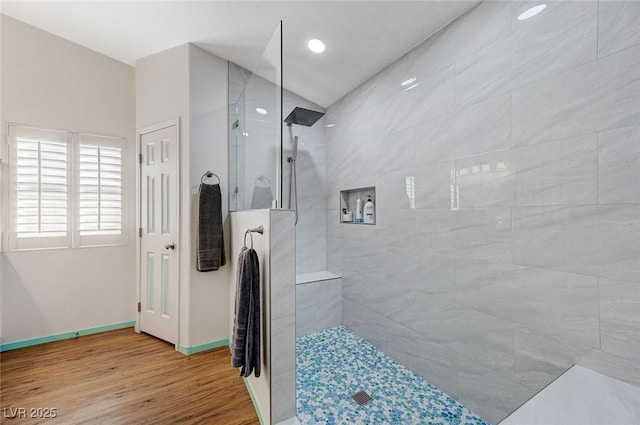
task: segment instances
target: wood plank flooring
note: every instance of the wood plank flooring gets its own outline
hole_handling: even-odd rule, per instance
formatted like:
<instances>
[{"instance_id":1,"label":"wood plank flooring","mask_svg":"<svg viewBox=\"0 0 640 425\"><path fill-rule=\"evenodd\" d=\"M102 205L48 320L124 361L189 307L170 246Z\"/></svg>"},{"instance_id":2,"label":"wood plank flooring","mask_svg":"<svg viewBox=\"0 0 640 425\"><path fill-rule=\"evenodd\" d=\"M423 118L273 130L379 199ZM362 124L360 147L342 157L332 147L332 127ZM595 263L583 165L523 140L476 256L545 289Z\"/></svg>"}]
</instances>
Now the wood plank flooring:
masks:
<instances>
[{"instance_id":1,"label":"wood plank flooring","mask_svg":"<svg viewBox=\"0 0 640 425\"><path fill-rule=\"evenodd\" d=\"M172 424L259 425L259 421L245 385L237 369L230 368L230 351L225 347L188 356L175 352L173 345L144 334L137 334L130 328L0 353L0 424L92 424L107 425ZM31 418L31 413L43 415L47 411L30 411L34 408L56 408L56 418ZM19 408L26 408L26 418L17 417L9 418Z\"/></svg>"}]
</instances>

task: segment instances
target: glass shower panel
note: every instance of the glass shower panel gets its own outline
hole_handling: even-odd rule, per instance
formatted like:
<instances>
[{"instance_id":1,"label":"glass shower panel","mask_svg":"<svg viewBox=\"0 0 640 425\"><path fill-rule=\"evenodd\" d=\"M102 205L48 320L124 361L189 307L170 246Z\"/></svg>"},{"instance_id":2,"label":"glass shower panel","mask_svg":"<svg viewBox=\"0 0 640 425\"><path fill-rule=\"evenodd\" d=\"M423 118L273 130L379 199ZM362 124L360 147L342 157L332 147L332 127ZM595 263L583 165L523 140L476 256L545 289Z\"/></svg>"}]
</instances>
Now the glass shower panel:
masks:
<instances>
[{"instance_id":1,"label":"glass shower panel","mask_svg":"<svg viewBox=\"0 0 640 425\"><path fill-rule=\"evenodd\" d=\"M282 83L281 36L282 32L280 23L264 48L257 63L252 66L250 70L229 62L229 117L230 211L281 207L282 191L281 175L282 165Z\"/></svg>"}]
</instances>

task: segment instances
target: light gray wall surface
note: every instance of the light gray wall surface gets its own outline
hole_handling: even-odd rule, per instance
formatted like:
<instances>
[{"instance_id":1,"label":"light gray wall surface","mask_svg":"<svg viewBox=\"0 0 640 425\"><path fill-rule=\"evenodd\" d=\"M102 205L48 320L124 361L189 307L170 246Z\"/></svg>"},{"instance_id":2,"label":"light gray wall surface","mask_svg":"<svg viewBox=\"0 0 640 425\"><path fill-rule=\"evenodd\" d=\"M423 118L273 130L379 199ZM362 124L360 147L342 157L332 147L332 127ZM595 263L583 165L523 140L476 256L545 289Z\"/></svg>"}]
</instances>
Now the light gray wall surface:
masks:
<instances>
[{"instance_id":1,"label":"light gray wall surface","mask_svg":"<svg viewBox=\"0 0 640 425\"><path fill-rule=\"evenodd\" d=\"M297 284L295 289L296 303L296 321L295 325L297 338L323 330L342 325L342 309L341 278L340 278Z\"/></svg>"},{"instance_id":2,"label":"light gray wall surface","mask_svg":"<svg viewBox=\"0 0 640 425\"><path fill-rule=\"evenodd\" d=\"M133 67L1 14L2 98L2 125L4 134L9 122L42 128L121 137L128 140L123 165L124 180L133 182L135 178L135 76ZM121 246L74 249L53 249L2 253L2 344L135 320L136 293L135 288L135 184L125 184L123 190L125 212L123 229L128 237L127 243ZM4 210L3 217L10 211Z\"/></svg>"},{"instance_id":3,"label":"light gray wall surface","mask_svg":"<svg viewBox=\"0 0 640 425\"><path fill-rule=\"evenodd\" d=\"M484 2L330 107L325 121L336 125L327 129L327 235L328 269L343 276L343 323L491 422L497 422L574 363L640 386L640 122L640 2L550 2L541 14L521 22L516 17L534 2ZM336 210L338 190L376 185L376 227L339 224Z\"/></svg>"}]
</instances>

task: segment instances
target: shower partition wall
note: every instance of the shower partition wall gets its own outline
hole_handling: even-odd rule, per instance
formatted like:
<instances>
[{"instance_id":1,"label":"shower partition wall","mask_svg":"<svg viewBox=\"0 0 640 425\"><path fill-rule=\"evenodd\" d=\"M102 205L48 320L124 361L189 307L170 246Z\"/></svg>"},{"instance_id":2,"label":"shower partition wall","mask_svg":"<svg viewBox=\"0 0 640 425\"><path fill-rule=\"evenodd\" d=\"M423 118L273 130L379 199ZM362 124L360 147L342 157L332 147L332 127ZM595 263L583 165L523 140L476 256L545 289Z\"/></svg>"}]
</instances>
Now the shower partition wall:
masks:
<instances>
[{"instance_id":1,"label":"shower partition wall","mask_svg":"<svg viewBox=\"0 0 640 425\"><path fill-rule=\"evenodd\" d=\"M261 55L257 64L251 67L251 71L229 61L229 145L230 211L281 207L282 191L282 125L282 82L281 23L274 32Z\"/></svg>"}]
</instances>

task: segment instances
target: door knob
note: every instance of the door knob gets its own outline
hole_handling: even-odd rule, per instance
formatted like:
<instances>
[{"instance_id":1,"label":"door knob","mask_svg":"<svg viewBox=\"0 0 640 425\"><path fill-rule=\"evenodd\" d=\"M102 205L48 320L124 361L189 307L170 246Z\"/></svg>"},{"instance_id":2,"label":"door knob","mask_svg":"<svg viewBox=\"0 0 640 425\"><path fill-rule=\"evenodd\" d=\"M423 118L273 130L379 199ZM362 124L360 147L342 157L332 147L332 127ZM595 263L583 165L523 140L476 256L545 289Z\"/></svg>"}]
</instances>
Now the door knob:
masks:
<instances>
[{"instance_id":1,"label":"door knob","mask_svg":"<svg viewBox=\"0 0 640 425\"><path fill-rule=\"evenodd\" d=\"M165 245L165 249L169 250L167 249L175 250L175 243L170 243Z\"/></svg>"}]
</instances>

